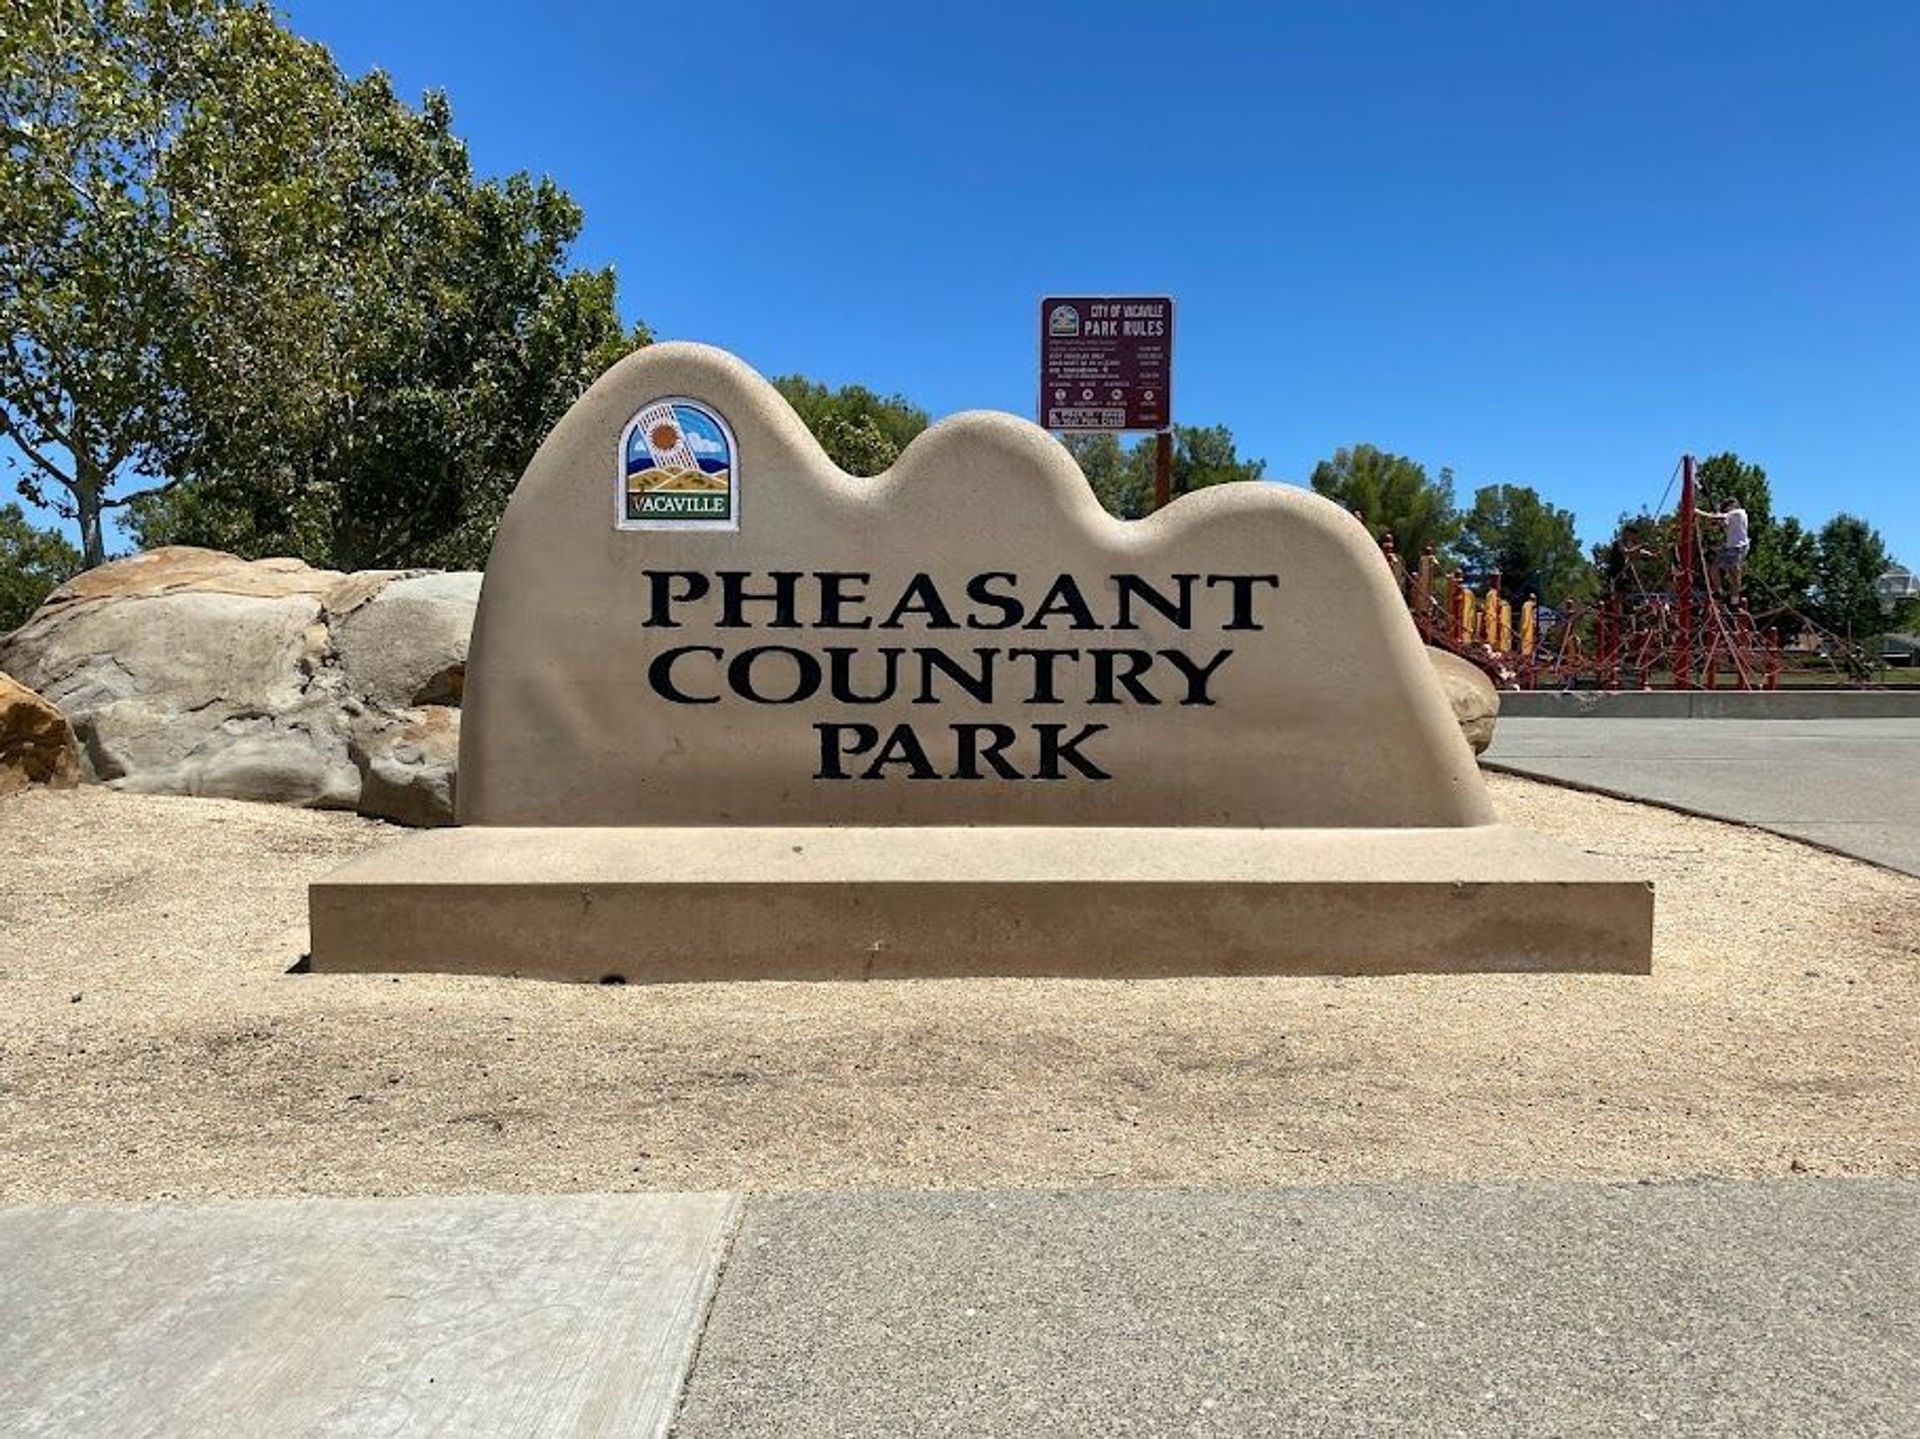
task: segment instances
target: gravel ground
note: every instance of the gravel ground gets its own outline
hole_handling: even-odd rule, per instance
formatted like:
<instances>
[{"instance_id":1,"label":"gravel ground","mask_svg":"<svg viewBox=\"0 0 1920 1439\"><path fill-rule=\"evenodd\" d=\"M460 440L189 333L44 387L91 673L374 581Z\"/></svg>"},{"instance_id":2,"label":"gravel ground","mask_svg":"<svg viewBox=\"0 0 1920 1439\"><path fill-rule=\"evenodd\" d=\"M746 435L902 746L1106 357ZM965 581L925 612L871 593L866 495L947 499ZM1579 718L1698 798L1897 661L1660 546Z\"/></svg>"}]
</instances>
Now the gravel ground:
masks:
<instances>
[{"instance_id":1,"label":"gravel ground","mask_svg":"<svg viewBox=\"0 0 1920 1439\"><path fill-rule=\"evenodd\" d=\"M1621 860L1658 882L1655 975L1647 977L1513 976L1127 981L962 981L597 988L473 978L296 975L308 880L400 832L352 816L84 789L0 800L0 1200L495 1191L1248 1185L1344 1180L1597 1178L1920 1173L1920 882L1755 831L1495 775L1489 779L1502 816Z\"/></svg>"}]
</instances>

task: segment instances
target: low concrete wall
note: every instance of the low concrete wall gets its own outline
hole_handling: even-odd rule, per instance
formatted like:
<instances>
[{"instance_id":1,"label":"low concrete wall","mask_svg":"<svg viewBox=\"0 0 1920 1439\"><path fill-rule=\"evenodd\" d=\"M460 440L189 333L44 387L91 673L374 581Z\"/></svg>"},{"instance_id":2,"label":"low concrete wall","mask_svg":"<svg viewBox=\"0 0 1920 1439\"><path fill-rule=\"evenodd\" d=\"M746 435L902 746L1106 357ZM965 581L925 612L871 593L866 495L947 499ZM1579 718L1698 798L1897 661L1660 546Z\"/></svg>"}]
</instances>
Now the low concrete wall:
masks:
<instances>
[{"instance_id":1,"label":"low concrete wall","mask_svg":"<svg viewBox=\"0 0 1920 1439\"><path fill-rule=\"evenodd\" d=\"M1190 975L1580 972L1651 973L1653 886L1625 870L1548 837L1501 825L1430 828L993 827L519 827L484 825L424 831L352 861L310 886L313 972L441 972L650 983L750 980L858 980L972 976L1116 978Z\"/></svg>"},{"instance_id":2,"label":"low concrete wall","mask_svg":"<svg viewBox=\"0 0 1920 1439\"><path fill-rule=\"evenodd\" d=\"M1920 690L1862 690L1793 689L1768 692L1716 691L1501 691L1500 717L1699 719L1771 719L1796 720L1920 718Z\"/></svg>"}]
</instances>

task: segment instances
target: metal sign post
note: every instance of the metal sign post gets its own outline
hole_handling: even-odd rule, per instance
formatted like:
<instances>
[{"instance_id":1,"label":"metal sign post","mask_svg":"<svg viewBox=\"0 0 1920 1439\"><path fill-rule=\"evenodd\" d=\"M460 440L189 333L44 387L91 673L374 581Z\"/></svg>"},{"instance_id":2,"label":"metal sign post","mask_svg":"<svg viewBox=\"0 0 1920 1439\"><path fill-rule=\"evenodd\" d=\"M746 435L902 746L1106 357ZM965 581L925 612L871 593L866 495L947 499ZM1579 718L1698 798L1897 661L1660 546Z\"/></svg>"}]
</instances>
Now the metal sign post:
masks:
<instances>
[{"instance_id":1,"label":"metal sign post","mask_svg":"<svg viewBox=\"0 0 1920 1439\"><path fill-rule=\"evenodd\" d=\"M1170 502L1173 434L1171 394L1174 303L1169 296L1047 296L1040 303L1039 423L1051 431L1071 433L1153 432L1156 436L1154 492L1156 509Z\"/></svg>"}]
</instances>

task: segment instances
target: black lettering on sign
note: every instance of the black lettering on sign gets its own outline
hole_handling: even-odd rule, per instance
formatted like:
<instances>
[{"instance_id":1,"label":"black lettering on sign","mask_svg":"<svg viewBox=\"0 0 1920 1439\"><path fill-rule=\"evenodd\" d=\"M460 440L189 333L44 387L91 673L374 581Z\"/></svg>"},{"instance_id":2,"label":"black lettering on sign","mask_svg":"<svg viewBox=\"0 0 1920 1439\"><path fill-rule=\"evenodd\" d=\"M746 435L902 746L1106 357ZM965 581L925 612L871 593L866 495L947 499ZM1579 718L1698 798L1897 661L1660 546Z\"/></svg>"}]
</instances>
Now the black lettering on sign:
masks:
<instances>
[{"instance_id":1,"label":"black lettering on sign","mask_svg":"<svg viewBox=\"0 0 1920 1439\"><path fill-rule=\"evenodd\" d=\"M828 658L828 692L835 701L848 704L880 704L892 699L898 687L899 658L907 652L903 647L884 646L868 652L854 647L828 646L824 652ZM873 693L860 694L854 675L854 666L858 657L866 653L877 654L884 661L884 684Z\"/></svg>"},{"instance_id":2,"label":"black lettering on sign","mask_svg":"<svg viewBox=\"0 0 1920 1439\"><path fill-rule=\"evenodd\" d=\"M966 585L967 597L977 606L985 606L997 612L1000 619L990 623L975 614L969 616L967 627L990 630L1013 628L1020 624L1025 614L1025 606L1017 595L1003 592L1004 587L998 589L990 582L1005 581L1008 587L1017 586L1018 576L1010 572L987 572L973 576Z\"/></svg>"},{"instance_id":3,"label":"black lettering on sign","mask_svg":"<svg viewBox=\"0 0 1920 1439\"><path fill-rule=\"evenodd\" d=\"M717 663L724 658L724 652L720 647L695 645L678 647L666 650L657 655L649 666L649 681L653 689L664 698L674 703L685 704L712 704L720 702L718 694L699 696L687 693L677 685L674 674L674 666L686 655L703 653L712 655Z\"/></svg>"},{"instance_id":4,"label":"black lettering on sign","mask_svg":"<svg viewBox=\"0 0 1920 1439\"><path fill-rule=\"evenodd\" d=\"M1061 574L1056 580L1025 626L1029 629L1045 629L1047 620L1057 614L1067 615L1070 622L1068 627L1074 629L1100 629L1076 581L1069 575Z\"/></svg>"},{"instance_id":5,"label":"black lettering on sign","mask_svg":"<svg viewBox=\"0 0 1920 1439\"><path fill-rule=\"evenodd\" d=\"M820 763L814 778L824 780L845 780L851 778L844 768L843 760L871 751L879 743L879 730L875 726L856 723L815 724L820 746Z\"/></svg>"},{"instance_id":6,"label":"black lettering on sign","mask_svg":"<svg viewBox=\"0 0 1920 1439\"><path fill-rule=\"evenodd\" d=\"M1181 573L1170 576L1177 588L1172 599L1141 576L1130 574L1117 574L1113 576L1117 588L1118 616L1113 628L1126 630L1139 628L1135 618L1135 603L1139 601L1182 630L1192 629L1192 586L1199 576L1192 573Z\"/></svg>"},{"instance_id":7,"label":"black lettering on sign","mask_svg":"<svg viewBox=\"0 0 1920 1439\"><path fill-rule=\"evenodd\" d=\"M810 652L787 646L757 646L740 652L728 666L728 682L734 693L755 703L774 705L795 704L812 697L820 687L822 676L820 663ZM791 660L794 670L791 691L783 697L763 693L760 687L771 675L778 679L778 668L759 664L763 658L776 656Z\"/></svg>"},{"instance_id":8,"label":"black lettering on sign","mask_svg":"<svg viewBox=\"0 0 1920 1439\"><path fill-rule=\"evenodd\" d=\"M1031 685L1024 703L1035 704L1060 704L1065 702L1058 693L1056 683L1056 667L1061 660L1078 660L1082 652L1077 649L1041 649L1017 647L1007 650L1008 659L1026 659L1031 661Z\"/></svg>"},{"instance_id":9,"label":"black lettering on sign","mask_svg":"<svg viewBox=\"0 0 1920 1439\"><path fill-rule=\"evenodd\" d=\"M979 765L984 762L1002 779L1021 779L1023 774L1003 757L1003 751L1014 744L1017 737L1013 726L997 723L967 724L954 725L958 741L958 749L953 778L975 781L984 777L979 770Z\"/></svg>"},{"instance_id":10,"label":"black lettering on sign","mask_svg":"<svg viewBox=\"0 0 1920 1439\"><path fill-rule=\"evenodd\" d=\"M879 626L884 629L898 629L903 627L901 621L906 615L920 615L926 619L926 629L953 629L957 627L932 577L924 572L913 577L887 617Z\"/></svg>"},{"instance_id":11,"label":"black lettering on sign","mask_svg":"<svg viewBox=\"0 0 1920 1439\"><path fill-rule=\"evenodd\" d=\"M1188 684L1187 695L1180 700L1181 705L1211 705L1216 702L1208 696L1208 682L1233 653L1230 649L1217 650L1212 659L1203 666L1197 665L1191 657L1179 650L1167 649L1156 652L1182 673Z\"/></svg>"},{"instance_id":12,"label":"black lettering on sign","mask_svg":"<svg viewBox=\"0 0 1920 1439\"><path fill-rule=\"evenodd\" d=\"M839 629L867 629L873 625L872 615L862 615L857 621L843 617L847 606L864 606L866 602L865 585L871 581L871 574L863 572L820 572L815 576L819 583L819 627ZM861 587L858 593L848 593L848 586L855 582Z\"/></svg>"},{"instance_id":13,"label":"black lettering on sign","mask_svg":"<svg viewBox=\"0 0 1920 1439\"><path fill-rule=\"evenodd\" d=\"M1161 701L1139 677L1154 666L1155 657L1152 652L1133 649L1097 649L1090 652L1094 663L1094 687L1090 703L1107 705L1124 703L1115 690L1116 683L1125 689L1133 703L1155 706Z\"/></svg>"},{"instance_id":14,"label":"black lettering on sign","mask_svg":"<svg viewBox=\"0 0 1920 1439\"><path fill-rule=\"evenodd\" d=\"M994 660L999 652L991 648L977 647L970 651L975 658L975 667L971 669L958 657L939 650L925 649L918 651L921 663L919 692L913 701L915 705L940 703L934 694L933 677L936 669L970 698L981 703L991 703L994 698Z\"/></svg>"},{"instance_id":15,"label":"black lettering on sign","mask_svg":"<svg viewBox=\"0 0 1920 1439\"><path fill-rule=\"evenodd\" d=\"M648 575L650 594L649 616L645 623L650 627L667 628L678 627L679 623L674 617L674 605L698 601L709 591L710 583L706 576L697 572L669 571L649 571ZM681 582L678 593L674 593L676 580Z\"/></svg>"},{"instance_id":16,"label":"black lettering on sign","mask_svg":"<svg viewBox=\"0 0 1920 1439\"><path fill-rule=\"evenodd\" d=\"M1279 580L1277 575L1209 575L1206 580L1208 588L1225 583L1230 589L1232 597L1232 617L1222 628L1229 630L1257 630L1263 627L1253 620L1253 587L1256 583L1278 588Z\"/></svg>"},{"instance_id":17,"label":"black lettering on sign","mask_svg":"<svg viewBox=\"0 0 1920 1439\"><path fill-rule=\"evenodd\" d=\"M828 722L813 725L819 743L819 763L813 778L824 780L879 780L889 778L889 768L903 769L905 778L983 780L982 765L1000 779L1054 781L1077 777L1101 782L1113 778L1080 748L1110 726L1097 723L1083 725L1069 737L1064 724L1039 724L1030 727L1037 752L1030 775L1005 753L1020 743L1021 733L1015 726L999 723L958 723L947 726L933 749L911 724L896 724L883 735L879 727L855 722ZM847 761L872 757L856 776L850 772Z\"/></svg>"},{"instance_id":18,"label":"black lettering on sign","mask_svg":"<svg viewBox=\"0 0 1920 1439\"><path fill-rule=\"evenodd\" d=\"M921 644L683 644L660 650L647 664L648 685L661 700L674 705L709 706L729 699L779 708L826 701L839 706L1112 707L1212 707L1236 650L1091 644L947 647L930 638ZM1014 571L988 571L942 586L924 571L876 597L867 571L646 570L644 627L661 629L870 631L1139 631L1145 629L1255 631L1265 628L1261 606L1281 586L1278 574L1111 574L1091 593L1070 573L1023 581ZM1109 724L1012 723L1003 715L938 726L919 723L867 724L844 719L815 723L819 780L1111 780L1092 743Z\"/></svg>"},{"instance_id":19,"label":"black lettering on sign","mask_svg":"<svg viewBox=\"0 0 1920 1439\"><path fill-rule=\"evenodd\" d=\"M911 725L901 724L895 726L882 745L872 763L862 775L863 780L884 778L887 767L891 765L902 765L906 767L906 777L915 780L940 778Z\"/></svg>"},{"instance_id":20,"label":"black lettering on sign","mask_svg":"<svg viewBox=\"0 0 1920 1439\"><path fill-rule=\"evenodd\" d=\"M720 628L744 628L750 625L744 613L748 604L764 604L772 606L772 617L766 622L770 628L796 629L801 627L796 614L797 587L803 572L791 571L769 571L766 578L774 583L771 591L748 591L747 584L753 575L747 571L715 571L722 584L722 614L716 625Z\"/></svg>"},{"instance_id":21,"label":"black lettering on sign","mask_svg":"<svg viewBox=\"0 0 1920 1439\"><path fill-rule=\"evenodd\" d=\"M1109 728L1104 724L1085 724L1070 740L1060 738L1066 727L1060 724L1041 724L1034 726L1041 739L1040 767L1036 779L1057 780L1067 777L1060 770L1061 760L1069 763L1085 777L1094 780L1108 780L1112 776L1078 753L1078 747L1093 736Z\"/></svg>"}]
</instances>

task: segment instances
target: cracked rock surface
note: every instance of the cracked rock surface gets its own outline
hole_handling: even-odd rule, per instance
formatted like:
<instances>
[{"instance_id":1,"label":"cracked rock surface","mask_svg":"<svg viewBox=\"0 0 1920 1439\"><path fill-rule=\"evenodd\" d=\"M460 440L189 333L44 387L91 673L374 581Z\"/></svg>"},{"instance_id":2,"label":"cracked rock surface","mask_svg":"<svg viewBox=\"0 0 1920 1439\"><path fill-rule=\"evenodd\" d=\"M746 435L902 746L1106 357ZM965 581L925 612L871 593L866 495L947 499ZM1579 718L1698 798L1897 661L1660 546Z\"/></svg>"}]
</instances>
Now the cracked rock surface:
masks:
<instances>
[{"instance_id":1,"label":"cracked rock surface","mask_svg":"<svg viewBox=\"0 0 1920 1439\"><path fill-rule=\"evenodd\" d=\"M0 639L0 668L59 707L78 738L82 778L136 792L237 798L358 811L414 825L451 824L466 646L482 577L477 573L319 570L289 558L252 561L193 547L164 547L91 570L56 591L24 626Z\"/></svg>"}]
</instances>

